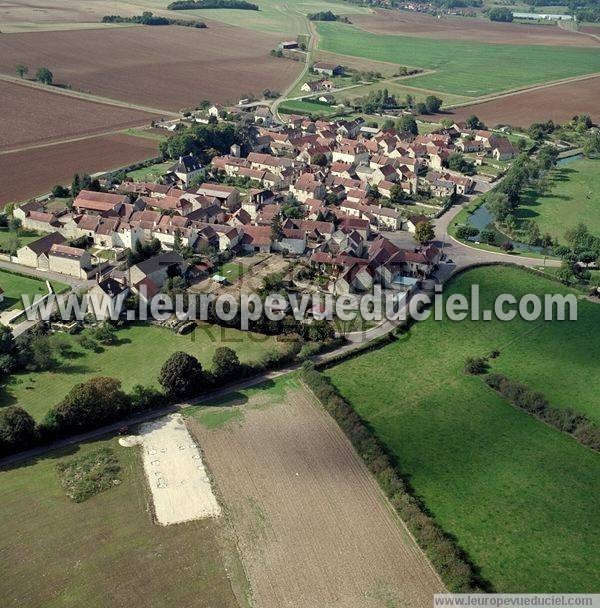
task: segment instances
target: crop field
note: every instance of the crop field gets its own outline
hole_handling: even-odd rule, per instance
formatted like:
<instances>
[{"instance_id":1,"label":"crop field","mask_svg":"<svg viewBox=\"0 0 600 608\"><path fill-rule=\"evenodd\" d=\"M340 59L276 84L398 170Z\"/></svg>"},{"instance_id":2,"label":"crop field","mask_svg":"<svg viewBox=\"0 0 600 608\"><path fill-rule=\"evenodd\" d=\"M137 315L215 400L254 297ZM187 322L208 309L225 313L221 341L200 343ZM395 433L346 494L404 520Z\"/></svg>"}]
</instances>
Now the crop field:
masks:
<instances>
[{"instance_id":1,"label":"crop field","mask_svg":"<svg viewBox=\"0 0 600 608\"><path fill-rule=\"evenodd\" d=\"M188 425L201 446L206 464L213 476L213 486L230 518L256 606L266 608L330 606L372 608L404 607L419 608L431 606L432 594L443 590L443 586L420 550L387 504L378 486L340 429L293 377L287 376L236 394L215 404L191 408L188 413Z\"/></svg>"},{"instance_id":2,"label":"crop field","mask_svg":"<svg viewBox=\"0 0 600 608\"><path fill-rule=\"evenodd\" d=\"M0 582L4 608L56 608L70 606L85 606L92 608L143 606L147 608L163 608L167 597L170 605L203 608L231 608L244 606L245 579L228 529L223 519L206 519L164 527L153 524L139 448L123 448L114 438L75 446L1 472L2 492L0 499L0 553L3 559L3 575ZM60 485L56 465L102 447L110 447L118 459L120 483L80 503L71 502Z\"/></svg>"},{"instance_id":3,"label":"crop field","mask_svg":"<svg viewBox=\"0 0 600 608\"><path fill-rule=\"evenodd\" d=\"M49 66L57 83L70 85L73 89L127 102L146 104L154 108L176 111L186 107L195 107L205 98L213 102L235 102L245 94L252 93L260 95L264 89L281 90L292 81L301 69L301 63L287 59L270 57L269 51L276 47L279 37L214 23L207 30L173 26L122 28L99 30L27 33L0 37L0 71L14 76L15 65Z\"/></svg>"},{"instance_id":4,"label":"crop field","mask_svg":"<svg viewBox=\"0 0 600 608\"><path fill-rule=\"evenodd\" d=\"M551 119L558 124L570 120L575 114L589 114L594 122L600 121L600 105L597 101L600 97L600 77L595 77L578 81L515 94L498 99L467 106L456 108L451 111L451 117L456 120L463 120L474 114L490 127L500 124L507 124L526 127L533 122L543 122Z\"/></svg>"},{"instance_id":5,"label":"crop field","mask_svg":"<svg viewBox=\"0 0 600 608\"><path fill-rule=\"evenodd\" d=\"M4 391L0 399L0 405L18 404L28 411L37 419L41 419L48 410L60 401L73 386L94 376L108 376L122 380L124 390L129 390L136 384L158 386L157 376L163 363L174 351L184 351L198 358L202 365L210 367L213 353L218 346L226 345L235 350L242 362L255 361L264 353L277 347L274 339L245 332L213 326L204 326L185 336L181 336L167 329L150 326L140 325L121 329L117 334L118 344L103 347L101 353L83 349L79 344L76 336L60 335L59 339L71 349L65 356L58 356L58 366L51 371L14 374L4 386Z\"/></svg>"},{"instance_id":6,"label":"crop field","mask_svg":"<svg viewBox=\"0 0 600 608\"><path fill-rule=\"evenodd\" d=\"M600 457L571 438L512 406L485 385L481 377L464 375L463 368L466 357L483 355L498 347L501 353L490 368L543 392L552 405L573 407L588 414L597 423L600 419L597 396L600 385L600 345L590 338L600 323L600 306L587 301L579 301L578 322L470 322L428 321L415 325L404 340L333 367L326 373L392 452L412 486L444 529L452 534L498 592L597 592L600 557L595 549L600 541L600 520L596 496L600 490ZM560 293L562 286L515 268L475 269L459 276L445 291L468 294L472 283L480 285L482 306L487 308L497 294Z\"/></svg>"},{"instance_id":7,"label":"crop field","mask_svg":"<svg viewBox=\"0 0 600 608\"><path fill-rule=\"evenodd\" d=\"M351 21L359 27L376 34L432 38L439 40L464 40L496 44L547 45L584 47L589 46L600 48L600 41L555 26L492 22L485 18L480 19L445 16L438 18L428 14L411 11L385 10L376 9L373 14L357 15Z\"/></svg>"},{"instance_id":8,"label":"crop field","mask_svg":"<svg viewBox=\"0 0 600 608\"><path fill-rule=\"evenodd\" d=\"M157 142L149 139L125 135L116 134L26 150L21 152L7 153L0 153L0 174L3 178L0 182L0 206L12 201L18 202L49 191L56 184L70 184L72 177L75 172L92 174L96 172L112 170L136 162L156 157L158 152Z\"/></svg>"},{"instance_id":9,"label":"crop field","mask_svg":"<svg viewBox=\"0 0 600 608\"><path fill-rule=\"evenodd\" d=\"M549 233L560 241L564 243L564 234L567 229L575 227L578 223L582 222L586 224L592 233L600 235L600 203L598 197L600 190L600 159L583 159L571 161L558 166L550 175L550 184L547 193L542 195L529 191L522 204L516 212L517 220L534 219L539 226L542 233Z\"/></svg>"},{"instance_id":10,"label":"crop field","mask_svg":"<svg viewBox=\"0 0 600 608\"><path fill-rule=\"evenodd\" d=\"M336 53L369 58L374 60L395 62L399 64L436 70L436 73L416 77L406 81L407 85L448 93L474 97L574 76L600 72L600 54L597 49L509 44L486 44L474 42L415 38L404 36L384 36L368 33L353 26L335 23L321 23L317 26L320 37L319 48Z\"/></svg>"},{"instance_id":11,"label":"crop field","mask_svg":"<svg viewBox=\"0 0 600 608\"><path fill-rule=\"evenodd\" d=\"M63 95L47 90L0 80L0 103L6 116L10 116L10 120L3 120L0 129L0 151L47 143L55 140L90 135L147 124L159 116L137 110L103 104Z\"/></svg>"}]
</instances>

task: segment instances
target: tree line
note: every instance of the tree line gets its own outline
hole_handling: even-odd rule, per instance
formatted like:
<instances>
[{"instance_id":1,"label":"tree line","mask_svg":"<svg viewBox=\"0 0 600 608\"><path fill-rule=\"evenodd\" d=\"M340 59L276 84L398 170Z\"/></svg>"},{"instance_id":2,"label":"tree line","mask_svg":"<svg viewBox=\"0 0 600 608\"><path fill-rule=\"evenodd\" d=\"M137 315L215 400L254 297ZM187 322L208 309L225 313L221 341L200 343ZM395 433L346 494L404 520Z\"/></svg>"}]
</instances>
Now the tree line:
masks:
<instances>
[{"instance_id":1,"label":"tree line","mask_svg":"<svg viewBox=\"0 0 600 608\"><path fill-rule=\"evenodd\" d=\"M129 23L140 24L150 26L173 25L200 28L205 28L207 27L205 23L200 21L180 19L175 19L159 16L155 16L151 11L145 11L140 15L136 16L126 17L119 15L107 15L102 18L102 23Z\"/></svg>"},{"instance_id":2,"label":"tree line","mask_svg":"<svg viewBox=\"0 0 600 608\"><path fill-rule=\"evenodd\" d=\"M258 5L248 2L245 0L176 0L168 5L166 9L173 10L208 9L229 9L252 10L256 11L260 10Z\"/></svg>"}]
</instances>

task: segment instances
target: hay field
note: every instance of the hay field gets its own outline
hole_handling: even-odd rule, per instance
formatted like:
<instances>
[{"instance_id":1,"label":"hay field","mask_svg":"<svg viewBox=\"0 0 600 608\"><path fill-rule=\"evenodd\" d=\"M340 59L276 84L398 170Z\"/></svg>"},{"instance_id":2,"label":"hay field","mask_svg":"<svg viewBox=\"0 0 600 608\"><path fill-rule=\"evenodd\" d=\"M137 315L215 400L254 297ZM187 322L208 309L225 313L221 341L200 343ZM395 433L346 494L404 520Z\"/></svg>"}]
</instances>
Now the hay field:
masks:
<instances>
[{"instance_id":1,"label":"hay field","mask_svg":"<svg viewBox=\"0 0 600 608\"><path fill-rule=\"evenodd\" d=\"M423 608L432 606L432 593L441 591L443 587L425 557L387 504L378 486L335 422L317 405L313 397L293 379L286 377L273 383L234 395L231 401L196 409L187 422L201 447L223 505L231 520L257 608L313 608L317 606L332 608Z\"/></svg>"}]
</instances>

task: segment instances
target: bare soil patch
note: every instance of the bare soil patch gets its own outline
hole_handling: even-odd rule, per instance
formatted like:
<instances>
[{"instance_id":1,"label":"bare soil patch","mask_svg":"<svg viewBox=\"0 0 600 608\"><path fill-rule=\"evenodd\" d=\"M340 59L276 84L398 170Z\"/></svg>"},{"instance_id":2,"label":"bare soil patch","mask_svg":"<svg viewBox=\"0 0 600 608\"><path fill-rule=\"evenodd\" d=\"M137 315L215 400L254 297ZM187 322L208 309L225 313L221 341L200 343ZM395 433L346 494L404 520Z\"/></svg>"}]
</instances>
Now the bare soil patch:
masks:
<instances>
[{"instance_id":1,"label":"bare soil patch","mask_svg":"<svg viewBox=\"0 0 600 608\"><path fill-rule=\"evenodd\" d=\"M512 95L491 101L462 107L449 111L446 116L458 120L463 120L475 113L487 126L494 126L498 124L507 124L524 127L528 126L533 122L552 120L560 123L567 121L577 114L589 114L594 122L598 122L600 118L600 76L575 82L567 83Z\"/></svg>"},{"instance_id":2,"label":"bare soil patch","mask_svg":"<svg viewBox=\"0 0 600 608\"><path fill-rule=\"evenodd\" d=\"M397 11L377 9L373 14L352 16L352 22L362 28L375 33L452 40L461 40L500 44L549 45L586 47L598 45L598 41L555 26L545 25L532 25L512 23L499 23L476 18L444 17L439 19L431 15L409 11Z\"/></svg>"},{"instance_id":3,"label":"bare soil patch","mask_svg":"<svg viewBox=\"0 0 600 608\"><path fill-rule=\"evenodd\" d=\"M21 201L49 191L54 184L69 184L74 173L92 173L115 169L136 162L151 158L157 155L157 141L145 138L117 134L108 136L97 137L64 144L59 144L12 153L0 154L0 206L10 201Z\"/></svg>"},{"instance_id":4,"label":"bare soil patch","mask_svg":"<svg viewBox=\"0 0 600 608\"><path fill-rule=\"evenodd\" d=\"M51 90L43 90L6 81L0 81L0 104L5 119L0 124L0 151L9 150L36 144L48 143L58 139L90 135L147 124L158 115L137 110L102 104L63 95Z\"/></svg>"},{"instance_id":5,"label":"bare soil patch","mask_svg":"<svg viewBox=\"0 0 600 608\"><path fill-rule=\"evenodd\" d=\"M243 409L243 418L237 417L223 426L205 426L191 419L188 423L198 440L236 534L242 558L258 608L357 608L384 607L388 606L418 608L431 606L433 593L443 592L443 586L418 547L386 502L378 486L335 422L316 405L311 395L300 387L291 388L274 403L266 404L252 396Z\"/></svg>"},{"instance_id":6,"label":"bare soil patch","mask_svg":"<svg viewBox=\"0 0 600 608\"><path fill-rule=\"evenodd\" d=\"M302 68L302 64L288 59L271 57L268 52L277 45L278 37L258 32L211 22L207 30L173 26L121 28L97 30L53 31L13 34L0 37L0 71L14 76L15 65L46 66L53 72L56 82L70 85L73 89L106 97L175 111L187 107L196 107L204 98L214 102L236 102L247 93L261 94L265 88L281 91L293 80Z\"/></svg>"}]
</instances>

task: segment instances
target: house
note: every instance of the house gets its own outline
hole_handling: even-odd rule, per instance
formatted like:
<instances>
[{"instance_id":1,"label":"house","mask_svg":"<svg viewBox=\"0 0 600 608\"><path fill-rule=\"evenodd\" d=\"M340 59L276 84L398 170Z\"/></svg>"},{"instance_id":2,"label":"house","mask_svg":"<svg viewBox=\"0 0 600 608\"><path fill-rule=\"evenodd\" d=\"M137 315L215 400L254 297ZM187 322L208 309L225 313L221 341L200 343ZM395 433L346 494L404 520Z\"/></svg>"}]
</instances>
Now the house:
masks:
<instances>
[{"instance_id":1,"label":"house","mask_svg":"<svg viewBox=\"0 0 600 608\"><path fill-rule=\"evenodd\" d=\"M48 254L52 245L64 243L66 239L58 232L53 232L27 244L17 250L17 255L18 263L25 266L48 270Z\"/></svg>"},{"instance_id":2,"label":"house","mask_svg":"<svg viewBox=\"0 0 600 608\"><path fill-rule=\"evenodd\" d=\"M203 182L196 191L196 193L209 197L213 197L217 199L222 206L232 211L236 210L239 206L239 191L234 187L224 185L210 182Z\"/></svg>"},{"instance_id":3,"label":"house","mask_svg":"<svg viewBox=\"0 0 600 608\"><path fill-rule=\"evenodd\" d=\"M255 123L266 125L271 125L273 122L273 115L271 111L268 107L264 106L260 106L255 110L254 117Z\"/></svg>"},{"instance_id":4,"label":"house","mask_svg":"<svg viewBox=\"0 0 600 608\"><path fill-rule=\"evenodd\" d=\"M307 241L306 237L307 237L305 230L293 228L283 228L281 237L277 244L277 248L288 253L299 255L303 254L306 249Z\"/></svg>"},{"instance_id":5,"label":"house","mask_svg":"<svg viewBox=\"0 0 600 608\"><path fill-rule=\"evenodd\" d=\"M50 271L68 275L78 278L87 278L87 270L91 269L91 257L89 253L83 249L69 246L62 244L53 244L48 253L48 267Z\"/></svg>"},{"instance_id":6,"label":"house","mask_svg":"<svg viewBox=\"0 0 600 608\"><path fill-rule=\"evenodd\" d=\"M156 255L133 266L129 270L130 284L136 286L145 279L149 279L156 287L160 288L169 276L181 275L185 271L186 263L180 254L173 252L167 252Z\"/></svg>"},{"instance_id":7,"label":"house","mask_svg":"<svg viewBox=\"0 0 600 608\"><path fill-rule=\"evenodd\" d=\"M517 148L513 146L507 138L503 137L494 137L490 139L490 144L493 157L497 160L509 160L515 158L519 152Z\"/></svg>"},{"instance_id":8,"label":"house","mask_svg":"<svg viewBox=\"0 0 600 608\"><path fill-rule=\"evenodd\" d=\"M34 211L43 212L44 208L43 203L36 200L32 200L14 209L13 214L14 217L23 221L27 216L30 212Z\"/></svg>"},{"instance_id":9,"label":"house","mask_svg":"<svg viewBox=\"0 0 600 608\"><path fill-rule=\"evenodd\" d=\"M320 80L315 81L308 81L303 83L300 89L303 92L315 92L326 89L325 83L330 81Z\"/></svg>"},{"instance_id":10,"label":"house","mask_svg":"<svg viewBox=\"0 0 600 608\"><path fill-rule=\"evenodd\" d=\"M178 161L174 165L170 167L165 177L168 182L173 183L179 181L186 187L188 187L193 179L202 174L202 166L199 161L191 154L184 156L180 156ZM169 176L172 176L176 179L169 179Z\"/></svg>"},{"instance_id":11,"label":"house","mask_svg":"<svg viewBox=\"0 0 600 608\"><path fill-rule=\"evenodd\" d=\"M243 236L241 242L242 249L247 252L257 252L270 253L272 244L271 228L270 226L243 226Z\"/></svg>"},{"instance_id":12,"label":"house","mask_svg":"<svg viewBox=\"0 0 600 608\"><path fill-rule=\"evenodd\" d=\"M343 74L344 70L343 66L334 63L322 62L315 62L313 65L313 69L316 73L323 74L329 76L334 76Z\"/></svg>"},{"instance_id":13,"label":"house","mask_svg":"<svg viewBox=\"0 0 600 608\"><path fill-rule=\"evenodd\" d=\"M425 223L429 222L430 218L426 216L422 215L413 215L406 223L408 231L413 234L416 232L417 225L421 223Z\"/></svg>"},{"instance_id":14,"label":"house","mask_svg":"<svg viewBox=\"0 0 600 608\"><path fill-rule=\"evenodd\" d=\"M91 191L89 190L82 190L78 195L73 202L73 208L76 213L81 214L90 214L103 215L111 213L117 214L121 206L129 201L128 195L122 194L115 194Z\"/></svg>"},{"instance_id":15,"label":"house","mask_svg":"<svg viewBox=\"0 0 600 608\"><path fill-rule=\"evenodd\" d=\"M26 217L22 222L23 227L29 230L44 232L47 232L55 230L61 226L57 218L54 214L41 211L35 211L33 210L28 212Z\"/></svg>"},{"instance_id":16,"label":"house","mask_svg":"<svg viewBox=\"0 0 600 608\"><path fill-rule=\"evenodd\" d=\"M103 279L97 276L96 284L89 290L88 294L96 299L100 302L108 302L110 306L98 306L96 311L96 317L100 320L109 319L112 310L117 316L122 310L126 298L130 291L129 287L123 282L111 277Z\"/></svg>"},{"instance_id":17,"label":"house","mask_svg":"<svg viewBox=\"0 0 600 608\"><path fill-rule=\"evenodd\" d=\"M290 191L301 203L309 199L320 199L324 197L326 193L325 186L312 175L314 174L306 173L301 175L298 179L290 188Z\"/></svg>"}]
</instances>

